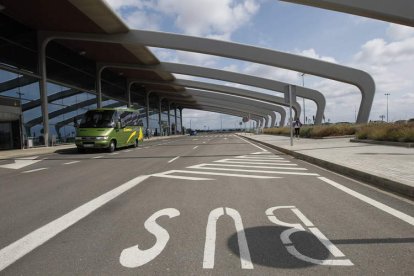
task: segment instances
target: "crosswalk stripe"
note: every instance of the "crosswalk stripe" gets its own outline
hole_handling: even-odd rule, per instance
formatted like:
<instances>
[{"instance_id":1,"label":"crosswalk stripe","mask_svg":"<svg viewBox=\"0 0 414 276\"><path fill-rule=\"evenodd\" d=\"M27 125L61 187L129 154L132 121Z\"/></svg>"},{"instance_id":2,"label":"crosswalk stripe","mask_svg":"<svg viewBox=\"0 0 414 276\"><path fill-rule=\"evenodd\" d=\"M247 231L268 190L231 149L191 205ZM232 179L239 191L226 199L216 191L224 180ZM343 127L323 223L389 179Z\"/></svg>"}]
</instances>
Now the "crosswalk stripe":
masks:
<instances>
[{"instance_id":1,"label":"crosswalk stripe","mask_svg":"<svg viewBox=\"0 0 414 276\"><path fill-rule=\"evenodd\" d=\"M257 156L238 156L234 158L239 159L256 160L282 160L285 158L279 157L269 157L259 156L261 157Z\"/></svg>"},{"instance_id":2,"label":"crosswalk stripe","mask_svg":"<svg viewBox=\"0 0 414 276\"><path fill-rule=\"evenodd\" d=\"M184 173L195 174L212 175L229 176L245 178L249 178L266 179L280 178L281 177L269 176L263 176L253 175L235 174L228 173L210 172L195 171L177 170L173 170L174 173Z\"/></svg>"},{"instance_id":3,"label":"crosswalk stripe","mask_svg":"<svg viewBox=\"0 0 414 276\"><path fill-rule=\"evenodd\" d=\"M206 164L199 164L201 165L206 166L210 166L233 167L242 167L247 168L272 169L278 169L295 170L307 170L306 168L290 167L269 166L259 166L243 165L225 164L212 164L204 163ZM283 165L285 165L284 163Z\"/></svg>"},{"instance_id":4,"label":"crosswalk stripe","mask_svg":"<svg viewBox=\"0 0 414 276\"><path fill-rule=\"evenodd\" d=\"M273 171L255 170L241 169L221 168L215 168L203 167L199 165L194 165L186 168L197 169L211 170L228 171L247 172L259 173L272 174L281 174L298 175L315 176L319 176L318 174L314 173L291 172L283 171Z\"/></svg>"},{"instance_id":5,"label":"crosswalk stripe","mask_svg":"<svg viewBox=\"0 0 414 276\"><path fill-rule=\"evenodd\" d=\"M265 162L264 161L250 160L232 159L221 159L223 160L218 160L213 162L224 163L231 163L250 164L262 164L266 165L282 163L290 163L290 161L284 160L269 160Z\"/></svg>"}]
</instances>

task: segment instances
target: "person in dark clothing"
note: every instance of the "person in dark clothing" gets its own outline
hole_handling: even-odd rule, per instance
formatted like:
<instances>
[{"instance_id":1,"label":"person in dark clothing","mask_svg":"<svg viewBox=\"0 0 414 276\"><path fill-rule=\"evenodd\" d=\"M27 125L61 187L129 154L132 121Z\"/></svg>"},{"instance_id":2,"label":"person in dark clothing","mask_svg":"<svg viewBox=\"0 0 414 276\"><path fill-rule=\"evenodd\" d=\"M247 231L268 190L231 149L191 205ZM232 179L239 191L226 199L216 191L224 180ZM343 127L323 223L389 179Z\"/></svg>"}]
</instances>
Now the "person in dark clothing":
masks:
<instances>
[{"instance_id":1,"label":"person in dark clothing","mask_svg":"<svg viewBox=\"0 0 414 276\"><path fill-rule=\"evenodd\" d=\"M300 129L302 125L302 124L299 119L300 118L295 118L297 119L293 122L293 126L295 130L295 137L298 138L300 137Z\"/></svg>"}]
</instances>

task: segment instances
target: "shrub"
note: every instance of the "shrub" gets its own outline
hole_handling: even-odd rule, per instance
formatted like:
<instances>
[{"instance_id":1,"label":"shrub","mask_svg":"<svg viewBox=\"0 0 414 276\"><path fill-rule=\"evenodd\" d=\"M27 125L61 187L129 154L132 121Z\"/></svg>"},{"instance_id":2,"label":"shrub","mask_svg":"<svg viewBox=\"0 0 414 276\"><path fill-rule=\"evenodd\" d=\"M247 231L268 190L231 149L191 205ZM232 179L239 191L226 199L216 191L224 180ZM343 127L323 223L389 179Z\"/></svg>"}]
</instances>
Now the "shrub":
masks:
<instances>
[{"instance_id":1,"label":"shrub","mask_svg":"<svg viewBox=\"0 0 414 276\"><path fill-rule=\"evenodd\" d=\"M301 136L307 138L318 138L334 136L353 135L355 134L356 138L361 139L365 139L385 141L410 142L414 142L414 124L388 124L382 123L380 124L354 125L350 124L325 125L311 126L305 126L301 128ZM290 127L284 127L282 128L269 128L264 130L264 134L281 135L290 136Z\"/></svg>"}]
</instances>

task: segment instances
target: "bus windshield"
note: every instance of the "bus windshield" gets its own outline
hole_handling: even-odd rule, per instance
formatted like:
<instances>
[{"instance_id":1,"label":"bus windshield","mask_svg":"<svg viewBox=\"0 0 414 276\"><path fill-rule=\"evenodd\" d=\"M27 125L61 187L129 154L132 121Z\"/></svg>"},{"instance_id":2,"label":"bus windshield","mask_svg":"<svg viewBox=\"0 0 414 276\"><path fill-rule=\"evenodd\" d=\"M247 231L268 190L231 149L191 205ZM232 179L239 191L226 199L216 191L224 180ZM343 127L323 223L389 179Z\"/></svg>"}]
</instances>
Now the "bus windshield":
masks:
<instances>
[{"instance_id":1,"label":"bus windshield","mask_svg":"<svg viewBox=\"0 0 414 276\"><path fill-rule=\"evenodd\" d=\"M88 111L87 111L82 119L79 127L82 128L111 128L115 127L115 123L114 118L115 111L113 110L90 110Z\"/></svg>"}]
</instances>

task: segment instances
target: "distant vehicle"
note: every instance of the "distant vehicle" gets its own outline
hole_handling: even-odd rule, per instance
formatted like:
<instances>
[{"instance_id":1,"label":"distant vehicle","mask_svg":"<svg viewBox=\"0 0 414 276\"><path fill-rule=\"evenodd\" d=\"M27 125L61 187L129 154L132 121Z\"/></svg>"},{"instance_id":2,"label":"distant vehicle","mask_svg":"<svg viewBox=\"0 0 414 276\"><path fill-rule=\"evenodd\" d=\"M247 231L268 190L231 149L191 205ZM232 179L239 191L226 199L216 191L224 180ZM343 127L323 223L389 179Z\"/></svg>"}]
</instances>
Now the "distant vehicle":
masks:
<instances>
[{"instance_id":1,"label":"distant vehicle","mask_svg":"<svg viewBox=\"0 0 414 276\"><path fill-rule=\"evenodd\" d=\"M105 149L109 152L113 152L117 148L131 146L138 147L139 141L143 141L142 123L139 119L139 112L133 109L119 108L101 108L99 109L90 110L85 113L77 130L75 141L78 151L83 152L88 149Z\"/></svg>"},{"instance_id":2,"label":"distant vehicle","mask_svg":"<svg viewBox=\"0 0 414 276\"><path fill-rule=\"evenodd\" d=\"M191 136L196 136L197 135L197 131L193 130L191 130L190 135Z\"/></svg>"}]
</instances>

